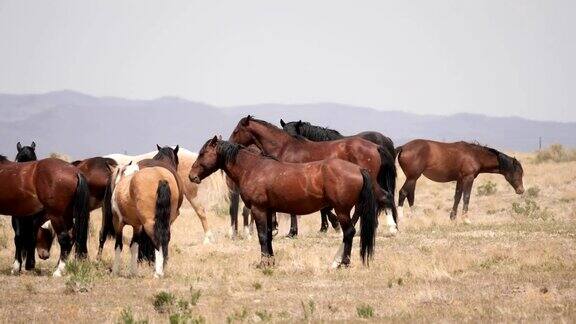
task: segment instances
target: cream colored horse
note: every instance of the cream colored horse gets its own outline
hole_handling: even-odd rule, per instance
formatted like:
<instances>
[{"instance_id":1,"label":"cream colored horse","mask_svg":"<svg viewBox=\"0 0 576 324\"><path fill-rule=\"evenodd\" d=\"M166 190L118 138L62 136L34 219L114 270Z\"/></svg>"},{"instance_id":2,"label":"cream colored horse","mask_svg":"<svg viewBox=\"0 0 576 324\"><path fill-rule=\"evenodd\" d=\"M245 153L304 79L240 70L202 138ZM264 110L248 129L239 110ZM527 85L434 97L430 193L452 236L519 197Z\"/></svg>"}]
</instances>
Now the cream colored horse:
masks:
<instances>
[{"instance_id":1,"label":"cream colored horse","mask_svg":"<svg viewBox=\"0 0 576 324\"><path fill-rule=\"evenodd\" d=\"M168 254L168 245L170 238L170 226L179 214L179 200L180 194L177 181L173 173L163 167L147 167L139 170L137 163L117 168L113 175L111 188L112 192L112 207L113 223L116 236L115 256L112 270L113 274L118 274L121 261L122 239L123 226L130 225L133 229L133 237L130 245L131 257L131 275L137 275L138 246L142 236L146 235L152 240L155 250L155 278L164 277L164 267Z\"/></svg>"},{"instance_id":2,"label":"cream colored horse","mask_svg":"<svg viewBox=\"0 0 576 324\"><path fill-rule=\"evenodd\" d=\"M198 185L190 181L188 177L189 172L198 155L195 153L181 147L178 152L179 165L177 170L181 180L184 193L185 196L192 206L201 221L204 232L204 238L203 243L208 244L214 242L214 237L207 220L205 209L199 202L197 198L199 186L202 186L203 184ZM113 159L120 165L126 165L130 162L136 163L142 160L153 158L159 151L153 151L142 155L132 156L121 154L111 154L104 157Z\"/></svg>"}]
</instances>

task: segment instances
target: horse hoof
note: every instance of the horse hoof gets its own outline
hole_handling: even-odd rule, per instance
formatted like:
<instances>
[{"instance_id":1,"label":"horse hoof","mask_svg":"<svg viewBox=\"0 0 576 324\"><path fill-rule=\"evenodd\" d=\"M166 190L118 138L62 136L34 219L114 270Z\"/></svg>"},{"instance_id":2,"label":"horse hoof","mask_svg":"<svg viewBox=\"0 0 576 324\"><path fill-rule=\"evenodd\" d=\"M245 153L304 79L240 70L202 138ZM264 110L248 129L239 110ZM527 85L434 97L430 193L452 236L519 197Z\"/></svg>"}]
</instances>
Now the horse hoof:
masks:
<instances>
[{"instance_id":1,"label":"horse hoof","mask_svg":"<svg viewBox=\"0 0 576 324\"><path fill-rule=\"evenodd\" d=\"M277 228L273 230L272 233L273 237L275 237L278 233L278 229Z\"/></svg>"},{"instance_id":2,"label":"horse hoof","mask_svg":"<svg viewBox=\"0 0 576 324\"><path fill-rule=\"evenodd\" d=\"M391 236L396 236L398 234L398 230L396 226L390 226L389 228L389 232Z\"/></svg>"},{"instance_id":3,"label":"horse hoof","mask_svg":"<svg viewBox=\"0 0 576 324\"><path fill-rule=\"evenodd\" d=\"M13 266L11 270L11 274L14 275L19 275L21 271L21 264L17 261L15 260L13 264Z\"/></svg>"},{"instance_id":4,"label":"horse hoof","mask_svg":"<svg viewBox=\"0 0 576 324\"><path fill-rule=\"evenodd\" d=\"M472 223L469 218L464 218L463 221L464 224L472 224Z\"/></svg>"},{"instance_id":5,"label":"horse hoof","mask_svg":"<svg viewBox=\"0 0 576 324\"><path fill-rule=\"evenodd\" d=\"M321 228L319 231L319 233L327 233L327 228Z\"/></svg>"},{"instance_id":6,"label":"horse hoof","mask_svg":"<svg viewBox=\"0 0 576 324\"><path fill-rule=\"evenodd\" d=\"M287 238L292 239L297 238L297 235L299 234L295 233L289 233L284 237Z\"/></svg>"},{"instance_id":7,"label":"horse hoof","mask_svg":"<svg viewBox=\"0 0 576 324\"><path fill-rule=\"evenodd\" d=\"M164 274L154 273L154 279L162 279L164 276Z\"/></svg>"},{"instance_id":8,"label":"horse hoof","mask_svg":"<svg viewBox=\"0 0 576 324\"><path fill-rule=\"evenodd\" d=\"M62 274L60 270L59 269L57 270L53 273L53 277L57 278L62 277Z\"/></svg>"}]
</instances>

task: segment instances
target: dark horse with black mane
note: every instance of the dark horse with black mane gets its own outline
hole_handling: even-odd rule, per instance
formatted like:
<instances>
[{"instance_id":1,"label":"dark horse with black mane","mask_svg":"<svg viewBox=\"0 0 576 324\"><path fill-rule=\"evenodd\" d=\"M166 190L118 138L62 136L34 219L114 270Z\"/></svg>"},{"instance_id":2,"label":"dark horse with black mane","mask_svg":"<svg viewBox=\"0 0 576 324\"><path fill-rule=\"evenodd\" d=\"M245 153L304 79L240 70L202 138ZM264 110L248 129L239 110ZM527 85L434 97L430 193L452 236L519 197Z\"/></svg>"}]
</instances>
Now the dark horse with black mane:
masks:
<instances>
[{"instance_id":1,"label":"dark horse with black mane","mask_svg":"<svg viewBox=\"0 0 576 324\"><path fill-rule=\"evenodd\" d=\"M350 136L344 136L339 132L329 128L313 125L308 122L297 121L285 123L281 118L280 124L286 132L293 136L302 136L312 141L319 142L331 141L346 138L359 137L374 143L387 150L389 154L388 158L394 161L396 156L395 149L393 142L390 138L378 132L372 131L366 131ZM322 223L320 231L325 232L328 227L328 219L331 215L331 213L322 213ZM388 214L387 221L389 228L393 234L396 230L396 225L390 214ZM387 187L390 188L395 188L395 178L389 178L385 179L390 182ZM395 192L391 192L394 198Z\"/></svg>"},{"instance_id":2,"label":"dark horse with black mane","mask_svg":"<svg viewBox=\"0 0 576 324\"><path fill-rule=\"evenodd\" d=\"M39 217L43 220L50 220L57 235L61 250L60 257L54 276L61 276L65 270L66 261L73 245L76 245L76 256L84 259L87 255L87 243L89 215L88 202L89 189L85 179L81 172L71 165L61 160L52 158L29 162L10 162L4 156L0 156L0 214L9 215L15 218ZM17 255L14 267L20 269L21 256Z\"/></svg>"},{"instance_id":3,"label":"dark horse with black mane","mask_svg":"<svg viewBox=\"0 0 576 324\"><path fill-rule=\"evenodd\" d=\"M462 196L464 196L463 216L464 222L469 222L467 215L471 191L474 179L481 173L498 173L503 175L508 182L515 190L517 194L522 194L524 190L522 181L523 171L521 164L518 160L492 148L487 147L472 143L463 142L447 143L418 139L409 142L397 148L399 163L406 176L406 180L399 193L398 207L400 216L402 217L404 200L408 198L409 206L413 207L416 182L422 174L432 181L439 182L446 182L457 181L453 208L450 214L452 221L456 218L458 205Z\"/></svg>"},{"instance_id":4,"label":"dark horse with black mane","mask_svg":"<svg viewBox=\"0 0 576 324\"><path fill-rule=\"evenodd\" d=\"M283 162L298 163L318 161L330 158L337 158L351 162L369 171L372 178L376 180L373 185L384 190L389 197L387 205L380 207L392 209L393 218L396 219L396 208L392 193L395 189L396 168L393 157L383 148L373 143L357 137L325 142L316 142L310 141L303 137L294 137L281 129L265 121L254 119L250 115L240 120L230 137L231 142L246 145L255 144L263 153L274 157ZM296 217L293 213L291 219L291 227L289 236L297 236L297 228ZM325 206L324 212L329 211L331 206Z\"/></svg>"},{"instance_id":5,"label":"dark horse with black mane","mask_svg":"<svg viewBox=\"0 0 576 324\"><path fill-rule=\"evenodd\" d=\"M260 266L266 267L274 264L274 255L272 247L272 215L276 212L281 212L301 215L311 213L330 206L335 209L343 234L343 242L334 259L333 268L349 264L353 238L355 233L354 225L359 218L361 225L360 253L363 261L367 263L373 252L379 206L385 203L389 196L381 188L373 185L369 171L355 164L339 159L334 158L308 163L287 163L250 151L241 145L219 140L216 136L204 144L190 172L189 180L198 183L220 168L238 185L242 199L249 208L256 223L261 250L261 259ZM351 219L350 212L355 205L355 213Z\"/></svg>"}]
</instances>

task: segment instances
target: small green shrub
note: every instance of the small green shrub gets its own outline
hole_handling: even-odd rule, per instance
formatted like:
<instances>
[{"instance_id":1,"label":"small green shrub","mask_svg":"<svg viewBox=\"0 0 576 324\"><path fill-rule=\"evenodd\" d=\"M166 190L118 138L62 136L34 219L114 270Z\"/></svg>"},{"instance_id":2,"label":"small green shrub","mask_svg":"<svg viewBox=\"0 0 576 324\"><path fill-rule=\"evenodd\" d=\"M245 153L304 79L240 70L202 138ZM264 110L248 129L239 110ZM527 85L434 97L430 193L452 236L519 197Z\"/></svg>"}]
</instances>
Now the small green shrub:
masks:
<instances>
[{"instance_id":1,"label":"small green shrub","mask_svg":"<svg viewBox=\"0 0 576 324\"><path fill-rule=\"evenodd\" d=\"M525 196L525 197L533 199L538 197L540 193L540 188L538 187L531 187L527 189L524 194Z\"/></svg>"},{"instance_id":2,"label":"small green shrub","mask_svg":"<svg viewBox=\"0 0 576 324\"><path fill-rule=\"evenodd\" d=\"M262 273L267 276L272 276L274 272L272 268L267 267L262 269Z\"/></svg>"},{"instance_id":3,"label":"small green shrub","mask_svg":"<svg viewBox=\"0 0 576 324\"><path fill-rule=\"evenodd\" d=\"M198 300L200 299L201 294L201 290L194 290L191 286L190 291L190 304L194 306L197 305Z\"/></svg>"},{"instance_id":4,"label":"small green shrub","mask_svg":"<svg viewBox=\"0 0 576 324\"><path fill-rule=\"evenodd\" d=\"M153 305L156 311L160 313L164 313L169 311L173 305L175 300L176 300L175 296L171 293L164 291L162 291L154 295Z\"/></svg>"},{"instance_id":5,"label":"small green shrub","mask_svg":"<svg viewBox=\"0 0 576 324\"><path fill-rule=\"evenodd\" d=\"M170 315L169 320L170 324L202 324L206 322L205 318L203 316L199 315L193 315L189 313L175 313Z\"/></svg>"},{"instance_id":6,"label":"small green shrub","mask_svg":"<svg viewBox=\"0 0 576 324\"><path fill-rule=\"evenodd\" d=\"M301 305L303 310L304 319L307 320L311 319L314 314L316 307L315 303L313 300L309 300L307 304L303 301L301 301Z\"/></svg>"},{"instance_id":7,"label":"small green shrub","mask_svg":"<svg viewBox=\"0 0 576 324\"><path fill-rule=\"evenodd\" d=\"M532 219L537 219L546 220L552 217L552 215L548 208L543 209L539 206L535 200L526 197L523 201L519 202L512 202L512 211L517 214L528 217Z\"/></svg>"},{"instance_id":8,"label":"small green shrub","mask_svg":"<svg viewBox=\"0 0 576 324\"><path fill-rule=\"evenodd\" d=\"M102 277L105 271L101 263L84 260L69 260L66 264L66 272L69 276L66 285L66 293L87 292L96 278Z\"/></svg>"},{"instance_id":9,"label":"small green shrub","mask_svg":"<svg viewBox=\"0 0 576 324\"><path fill-rule=\"evenodd\" d=\"M244 306L241 310L237 310L232 314L227 317L227 323L242 322L243 322L247 319L248 315L248 311Z\"/></svg>"},{"instance_id":10,"label":"small green shrub","mask_svg":"<svg viewBox=\"0 0 576 324\"><path fill-rule=\"evenodd\" d=\"M357 307L357 314L360 318L364 318L366 319L371 318L374 316L374 312L373 307L367 304L363 304L358 306Z\"/></svg>"},{"instance_id":11,"label":"small green shrub","mask_svg":"<svg viewBox=\"0 0 576 324\"><path fill-rule=\"evenodd\" d=\"M260 319L262 321L266 322L271 321L272 317L272 314L265 310L259 310L261 311L256 311L255 313Z\"/></svg>"},{"instance_id":12,"label":"small green shrub","mask_svg":"<svg viewBox=\"0 0 576 324\"><path fill-rule=\"evenodd\" d=\"M259 282L254 282L252 285L255 290L260 290L262 288L262 284Z\"/></svg>"},{"instance_id":13,"label":"small green shrub","mask_svg":"<svg viewBox=\"0 0 576 324\"><path fill-rule=\"evenodd\" d=\"M497 191L497 184L491 181L488 181L477 187L477 195L480 196L489 196L495 194Z\"/></svg>"},{"instance_id":14,"label":"small green shrub","mask_svg":"<svg viewBox=\"0 0 576 324\"><path fill-rule=\"evenodd\" d=\"M117 323L124 324L147 324L149 320L137 320L135 319L131 309L129 308L124 308L121 312L120 317Z\"/></svg>"}]
</instances>

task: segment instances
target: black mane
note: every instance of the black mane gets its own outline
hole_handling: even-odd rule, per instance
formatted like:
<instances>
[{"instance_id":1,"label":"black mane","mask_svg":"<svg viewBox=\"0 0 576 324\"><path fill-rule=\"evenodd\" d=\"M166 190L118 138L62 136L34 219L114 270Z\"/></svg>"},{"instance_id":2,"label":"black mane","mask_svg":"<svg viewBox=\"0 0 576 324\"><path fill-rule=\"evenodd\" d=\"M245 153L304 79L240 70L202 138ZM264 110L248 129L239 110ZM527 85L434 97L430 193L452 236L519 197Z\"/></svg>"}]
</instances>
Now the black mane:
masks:
<instances>
[{"instance_id":1,"label":"black mane","mask_svg":"<svg viewBox=\"0 0 576 324\"><path fill-rule=\"evenodd\" d=\"M175 167L178 167L179 163L178 155L174 153L174 149L168 146L165 146L158 150L158 153L152 158L155 160L162 160L163 156L169 160L173 163Z\"/></svg>"},{"instance_id":2,"label":"black mane","mask_svg":"<svg viewBox=\"0 0 576 324\"><path fill-rule=\"evenodd\" d=\"M3 155L0 155L0 162L5 162L9 161L7 157Z\"/></svg>"},{"instance_id":3,"label":"black mane","mask_svg":"<svg viewBox=\"0 0 576 324\"><path fill-rule=\"evenodd\" d=\"M498 165L499 169L501 173L509 173L514 172L519 169L523 169L520 163L516 158L511 157L504 153L488 146L482 145L477 142L465 142L468 144L473 146L487 151L493 154L497 157Z\"/></svg>"},{"instance_id":4,"label":"black mane","mask_svg":"<svg viewBox=\"0 0 576 324\"><path fill-rule=\"evenodd\" d=\"M234 163L240 150L246 148L239 144L231 143L227 141L217 141L217 152L219 160L221 160L223 164Z\"/></svg>"},{"instance_id":5,"label":"black mane","mask_svg":"<svg viewBox=\"0 0 576 324\"><path fill-rule=\"evenodd\" d=\"M328 141L340 139L345 138L342 134L335 130L325 127L317 126L313 125L308 122L302 122L299 126L300 135L301 135L311 140L316 141Z\"/></svg>"}]
</instances>

